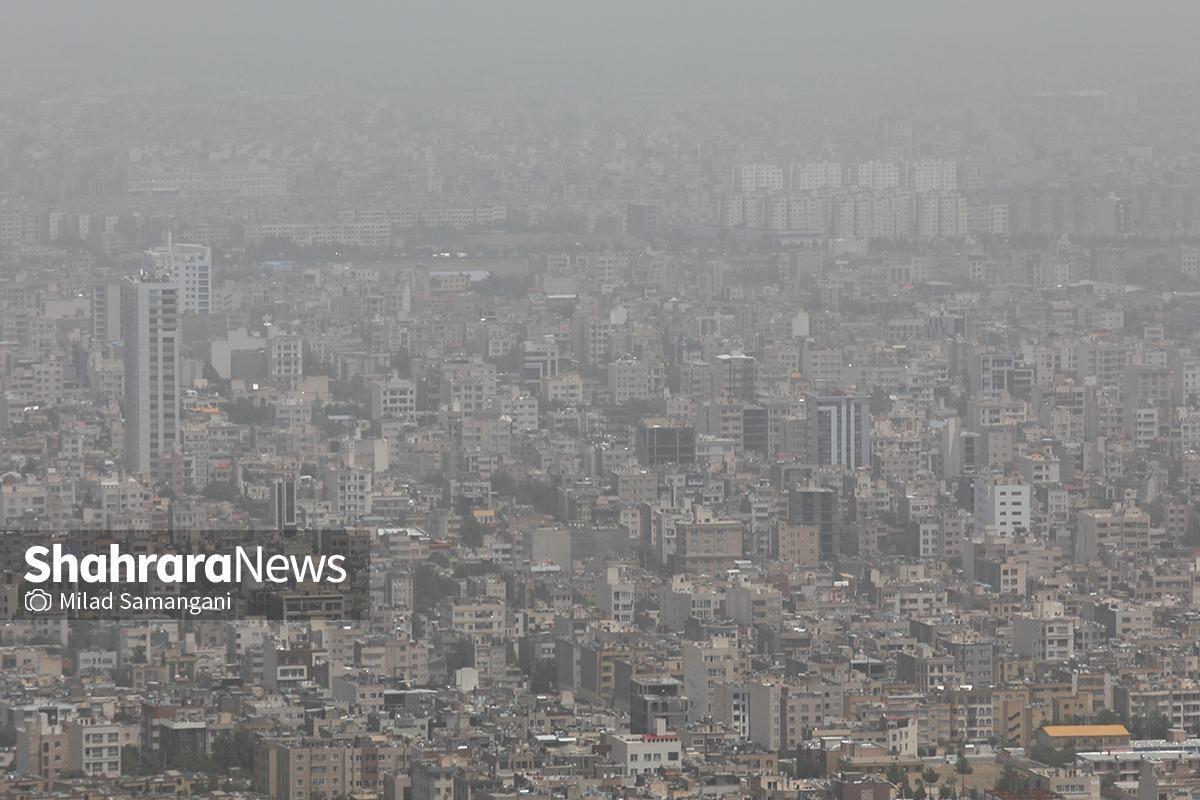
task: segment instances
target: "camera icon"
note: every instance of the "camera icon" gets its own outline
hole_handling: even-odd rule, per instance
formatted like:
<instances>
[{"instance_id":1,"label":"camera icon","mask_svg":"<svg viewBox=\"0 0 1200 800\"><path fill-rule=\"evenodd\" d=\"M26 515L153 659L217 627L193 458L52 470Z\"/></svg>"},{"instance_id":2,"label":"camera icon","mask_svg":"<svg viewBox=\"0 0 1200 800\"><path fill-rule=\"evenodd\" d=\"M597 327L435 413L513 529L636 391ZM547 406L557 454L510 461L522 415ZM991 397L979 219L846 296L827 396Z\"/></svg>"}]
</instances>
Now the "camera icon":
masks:
<instances>
[{"instance_id":1,"label":"camera icon","mask_svg":"<svg viewBox=\"0 0 1200 800\"><path fill-rule=\"evenodd\" d=\"M24 606L27 611L36 612L44 612L51 609L53 605L51 594L40 588L36 588L25 593L24 598Z\"/></svg>"}]
</instances>

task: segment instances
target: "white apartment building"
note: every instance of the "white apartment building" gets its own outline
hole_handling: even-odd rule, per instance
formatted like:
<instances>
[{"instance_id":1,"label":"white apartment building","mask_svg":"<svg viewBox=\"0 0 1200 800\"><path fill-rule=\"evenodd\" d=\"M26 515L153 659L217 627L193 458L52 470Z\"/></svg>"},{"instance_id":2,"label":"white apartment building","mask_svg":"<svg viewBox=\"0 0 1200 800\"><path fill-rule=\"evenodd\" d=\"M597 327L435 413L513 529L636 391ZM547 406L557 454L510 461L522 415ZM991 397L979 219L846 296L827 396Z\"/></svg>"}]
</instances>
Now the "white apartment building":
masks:
<instances>
[{"instance_id":1,"label":"white apartment building","mask_svg":"<svg viewBox=\"0 0 1200 800\"><path fill-rule=\"evenodd\" d=\"M604 575L598 578L595 583L596 605L606 618L622 624L632 625L634 621L634 608L635 588L633 584L621 578L619 566L609 566Z\"/></svg>"},{"instance_id":2,"label":"white apartment building","mask_svg":"<svg viewBox=\"0 0 1200 800\"><path fill-rule=\"evenodd\" d=\"M791 172L791 190L795 192L804 192L827 188L840 188L843 184L843 165L839 162L815 161L805 161L792 164Z\"/></svg>"},{"instance_id":3,"label":"white apartment building","mask_svg":"<svg viewBox=\"0 0 1200 800\"><path fill-rule=\"evenodd\" d=\"M909 166L911 188L917 192L954 192L958 191L957 168L957 162L944 159L922 159L912 162Z\"/></svg>"},{"instance_id":4,"label":"white apartment building","mask_svg":"<svg viewBox=\"0 0 1200 800\"><path fill-rule=\"evenodd\" d=\"M372 419L391 418L406 418L415 414L416 396L415 384L410 380L394 378L384 381L375 381L370 384L370 414Z\"/></svg>"},{"instance_id":5,"label":"white apartment building","mask_svg":"<svg viewBox=\"0 0 1200 800\"><path fill-rule=\"evenodd\" d=\"M873 161L858 162L855 169L855 184L860 187L878 191L900 188L900 171L898 165L892 162L875 160Z\"/></svg>"},{"instance_id":6,"label":"white apartment building","mask_svg":"<svg viewBox=\"0 0 1200 800\"><path fill-rule=\"evenodd\" d=\"M745 670L745 660L735 641L724 638L715 638L704 642L684 642L683 650L684 691L690 701L688 712L689 721L696 721L711 713L715 688L718 684L735 682L741 679Z\"/></svg>"},{"instance_id":7,"label":"white apartment building","mask_svg":"<svg viewBox=\"0 0 1200 800\"><path fill-rule=\"evenodd\" d=\"M1043 661L1065 661L1073 658L1074 650L1075 618L1063 616L1051 617L1017 616L1013 622L1013 648L1020 655Z\"/></svg>"},{"instance_id":8,"label":"white apartment building","mask_svg":"<svg viewBox=\"0 0 1200 800\"><path fill-rule=\"evenodd\" d=\"M289 334L274 334L269 337L268 353L269 363L269 377L272 382L280 382L298 379L303 377L303 344L301 336Z\"/></svg>"},{"instance_id":9,"label":"white apartment building","mask_svg":"<svg viewBox=\"0 0 1200 800\"><path fill-rule=\"evenodd\" d=\"M665 720L658 718L655 722L655 734L609 734L607 738L610 748L610 758L619 774L631 776L654 773L661 769L677 768L681 762L682 747L678 735L665 730Z\"/></svg>"},{"instance_id":10,"label":"white apartment building","mask_svg":"<svg viewBox=\"0 0 1200 800\"><path fill-rule=\"evenodd\" d=\"M166 246L153 248L145 252L145 265L148 271L162 272L170 276L179 287L179 312L186 314L208 314L211 309L211 276L212 266L211 247L199 244L174 243L172 234L168 233Z\"/></svg>"},{"instance_id":11,"label":"white apartment building","mask_svg":"<svg viewBox=\"0 0 1200 800\"><path fill-rule=\"evenodd\" d=\"M733 191L747 194L764 193L768 194L782 192L784 188L784 171L778 164L759 162L754 162L736 167L733 174Z\"/></svg>"},{"instance_id":12,"label":"white apartment building","mask_svg":"<svg viewBox=\"0 0 1200 800\"><path fill-rule=\"evenodd\" d=\"M124 341L124 380L125 460L129 472L161 477L164 457L176 449L179 415L179 344L178 340L179 288L175 282L167 279L127 279L122 286L122 334Z\"/></svg>"},{"instance_id":13,"label":"white apartment building","mask_svg":"<svg viewBox=\"0 0 1200 800\"><path fill-rule=\"evenodd\" d=\"M1030 486L1016 478L981 478L976 484L974 491L974 513L976 533L981 534L988 531L1004 536L1012 536L1021 531L1029 531L1031 523L1031 495Z\"/></svg>"},{"instance_id":14,"label":"white apartment building","mask_svg":"<svg viewBox=\"0 0 1200 800\"><path fill-rule=\"evenodd\" d=\"M118 777L121 773L121 750L123 744L131 744L130 738L125 726L113 723L82 724L78 723L69 723L66 727L70 742L71 768L82 772L89 776Z\"/></svg>"}]
</instances>

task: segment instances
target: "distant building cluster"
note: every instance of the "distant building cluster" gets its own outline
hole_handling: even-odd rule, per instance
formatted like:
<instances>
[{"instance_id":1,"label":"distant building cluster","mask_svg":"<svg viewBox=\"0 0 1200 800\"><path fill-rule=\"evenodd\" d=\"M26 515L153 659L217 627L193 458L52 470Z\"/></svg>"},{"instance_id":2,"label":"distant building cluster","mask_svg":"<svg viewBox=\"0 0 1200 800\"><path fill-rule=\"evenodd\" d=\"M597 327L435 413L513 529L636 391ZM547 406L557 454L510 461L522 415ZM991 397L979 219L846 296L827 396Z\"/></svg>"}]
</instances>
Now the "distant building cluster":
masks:
<instances>
[{"instance_id":1,"label":"distant building cluster","mask_svg":"<svg viewBox=\"0 0 1200 800\"><path fill-rule=\"evenodd\" d=\"M283 800L461 800L701 797L765 800L1158 800L1200 796L1200 209L1193 112L1150 125L1121 94L981 98L972 108L812 112L765 99L701 113L674 97L630 119L518 89L472 93L420 114L364 90L267 95L241 128L221 96L197 104L118 93L66 109L0 90L0 556L71 531L130 535L144 554L273 532L288 542L320 530L370 558L367 614L309 582L263 600L270 617L72 619L24 614L19 574L0 575L0 798L83 800L197 796Z\"/></svg>"}]
</instances>

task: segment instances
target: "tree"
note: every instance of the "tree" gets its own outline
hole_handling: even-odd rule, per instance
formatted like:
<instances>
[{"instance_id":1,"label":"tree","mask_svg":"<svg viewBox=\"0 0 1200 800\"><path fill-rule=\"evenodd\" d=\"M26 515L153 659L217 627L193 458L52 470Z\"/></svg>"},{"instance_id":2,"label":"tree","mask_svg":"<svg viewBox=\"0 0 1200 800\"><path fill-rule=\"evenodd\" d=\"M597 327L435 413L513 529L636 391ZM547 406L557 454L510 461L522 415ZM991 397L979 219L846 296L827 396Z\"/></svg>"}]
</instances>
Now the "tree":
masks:
<instances>
[{"instance_id":1,"label":"tree","mask_svg":"<svg viewBox=\"0 0 1200 800\"><path fill-rule=\"evenodd\" d=\"M1014 767L1010 764L1006 764L1003 769L996 783L996 788L1011 792L1017 792L1023 782L1020 778Z\"/></svg>"},{"instance_id":2,"label":"tree","mask_svg":"<svg viewBox=\"0 0 1200 800\"><path fill-rule=\"evenodd\" d=\"M461 516L460 535L460 541L464 546L472 548L479 548L483 543L484 527L476 518L470 509L466 509Z\"/></svg>"},{"instance_id":3,"label":"tree","mask_svg":"<svg viewBox=\"0 0 1200 800\"><path fill-rule=\"evenodd\" d=\"M413 590L415 610L423 613L427 613L435 609L443 598L458 595L459 591L459 586L458 582L441 574L436 567L428 564L418 564L414 571Z\"/></svg>"},{"instance_id":4,"label":"tree","mask_svg":"<svg viewBox=\"0 0 1200 800\"><path fill-rule=\"evenodd\" d=\"M492 474L490 483L493 492L499 495L506 496L511 496L515 495L518 489L518 483L509 473L502 471L497 471Z\"/></svg>"},{"instance_id":5,"label":"tree","mask_svg":"<svg viewBox=\"0 0 1200 800\"><path fill-rule=\"evenodd\" d=\"M963 790L965 794L968 788L966 776L973 772L973 768L966 757L965 751L960 750L955 766L955 772L962 777Z\"/></svg>"},{"instance_id":6,"label":"tree","mask_svg":"<svg viewBox=\"0 0 1200 800\"><path fill-rule=\"evenodd\" d=\"M1171 720L1156 707L1145 714L1133 716L1130 727L1134 739L1165 739L1171 728Z\"/></svg>"},{"instance_id":7,"label":"tree","mask_svg":"<svg viewBox=\"0 0 1200 800\"><path fill-rule=\"evenodd\" d=\"M1068 746L1061 749L1039 742L1034 742L1026 750L1028 757L1035 761L1054 767L1061 767L1073 763L1075 759L1075 752L1073 746Z\"/></svg>"},{"instance_id":8,"label":"tree","mask_svg":"<svg viewBox=\"0 0 1200 800\"><path fill-rule=\"evenodd\" d=\"M932 784L937 782L940 777L939 773L931 767L926 767L922 773L922 780L927 784Z\"/></svg>"},{"instance_id":9,"label":"tree","mask_svg":"<svg viewBox=\"0 0 1200 800\"><path fill-rule=\"evenodd\" d=\"M204 488L202 493L205 498L230 502L234 502L241 497L236 487L233 483L225 481L211 481Z\"/></svg>"},{"instance_id":10,"label":"tree","mask_svg":"<svg viewBox=\"0 0 1200 800\"><path fill-rule=\"evenodd\" d=\"M144 752L134 745L126 745L121 748L121 762L123 772L128 775L141 776L157 774L164 769L158 752Z\"/></svg>"},{"instance_id":11,"label":"tree","mask_svg":"<svg viewBox=\"0 0 1200 800\"><path fill-rule=\"evenodd\" d=\"M411 372L412 359L408 350L404 348L400 349L392 353L389 359L389 367L397 372L404 377L409 377Z\"/></svg>"},{"instance_id":12,"label":"tree","mask_svg":"<svg viewBox=\"0 0 1200 800\"><path fill-rule=\"evenodd\" d=\"M241 397L234 401L223 405L222 410L232 423L242 425L267 425L271 423L273 418L273 411L271 407L265 404L257 404L249 397Z\"/></svg>"},{"instance_id":13,"label":"tree","mask_svg":"<svg viewBox=\"0 0 1200 800\"><path fill-rule=\"evenodd\" d=\"M212 762L217 771L227 776L233 768L239 768L244 774L253 771L254 736L248 729L238 728L231 732L227 731L220 732L214 739L212 746Z\"/></svg>"},{"instance_id":14,"label":"tree","mask_svg":"<svg viewBox=\"0 0 1200 800\"><path fill-rule=\"evenodd\" d=\"M489 561L483 561L479 562L462 562L454 564L453 575L455 579L492 574L499 574L501 571L501 566L495 562Z\"/></svg>"},{"instance_id":15,"label":"tree","mask_svg":"<svg viewBox=\"0 0 1200 800\"><path fill-rule=\"evenodd\" d=\"M1114 710L1106 708L1096 714L1095 719L1095 724L1122 724L1123 720Z\"/></svg>"}]
</instances>

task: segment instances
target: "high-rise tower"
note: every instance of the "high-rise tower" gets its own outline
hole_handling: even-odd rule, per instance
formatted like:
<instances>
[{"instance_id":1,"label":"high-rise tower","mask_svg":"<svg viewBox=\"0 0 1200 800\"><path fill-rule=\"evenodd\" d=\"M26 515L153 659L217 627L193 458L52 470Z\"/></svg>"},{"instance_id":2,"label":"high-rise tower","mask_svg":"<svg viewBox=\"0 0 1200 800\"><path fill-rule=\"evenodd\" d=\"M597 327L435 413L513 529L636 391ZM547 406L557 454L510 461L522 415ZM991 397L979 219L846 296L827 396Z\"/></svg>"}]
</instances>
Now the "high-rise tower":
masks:
<instances>
[{"instance_id":1,"label":"high-rise tower","mask_svg":"<svg viewBox=\"0 0 1200 800\"><path fill-rule=\"evenodd\" d=\"M124 344L125 398L124 406L126 467L130 472L160 478L163 474L163 457L176 449L179 417L179 288L177 282L161 275L127 278L122 285L121 304L121 327Z\"/></svg>"},{"instance_id":2,"label":"high-rise tower","mask_svg":"<svg viewBox=\"0 0 1200 800\"><path fill-rule=\"evenodd\" d=\"M208 314L211 309L211 248L205 245L174 242L172 234L168 233L166 246L146 250L144 261L149 272L169 275L179 286L179 312L183 314Z\"/></svg>"}]
</instances>

